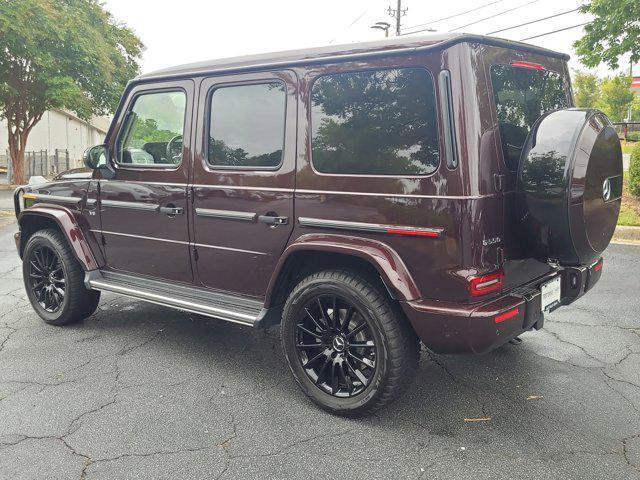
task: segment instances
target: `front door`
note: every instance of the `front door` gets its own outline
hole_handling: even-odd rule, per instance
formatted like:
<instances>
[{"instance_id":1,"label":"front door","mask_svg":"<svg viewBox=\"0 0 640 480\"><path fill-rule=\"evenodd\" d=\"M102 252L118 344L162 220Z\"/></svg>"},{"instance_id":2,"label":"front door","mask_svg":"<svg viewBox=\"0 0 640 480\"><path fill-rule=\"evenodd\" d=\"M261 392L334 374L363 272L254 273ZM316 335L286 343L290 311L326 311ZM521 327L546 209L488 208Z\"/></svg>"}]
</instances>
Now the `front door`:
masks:
<instances>
[{"instance_id":1,"label":"front door","mask_svg":"<svg viewBox=\"0 0 640 480\"><path fill-rule=\"evenodd\" d=\"M109 141L110 157L115 170L115 179L100 179L101 232L104 242L108 268L124 272L149 276L175 281L191 283L193 279L189 250L187 187L190 162L189 138L194 87L192 81L180 81L138 86L131 90Z\"/></svg>"},{"instance_id":2,"label":"front door","mask_svg":"<svg viewBox=\"0 0 640 480\"><path fill-rule=\"evenodd\" d=\"M293 193L295 174L296 77L291 71L245 74L204 79L201 85L198 103L199 109L193 183L194 205L193 213L194 255L199 283L203 286L256 297L264 296L272 272L285 246L293 228Z\"/></svg>"}]
</instances>

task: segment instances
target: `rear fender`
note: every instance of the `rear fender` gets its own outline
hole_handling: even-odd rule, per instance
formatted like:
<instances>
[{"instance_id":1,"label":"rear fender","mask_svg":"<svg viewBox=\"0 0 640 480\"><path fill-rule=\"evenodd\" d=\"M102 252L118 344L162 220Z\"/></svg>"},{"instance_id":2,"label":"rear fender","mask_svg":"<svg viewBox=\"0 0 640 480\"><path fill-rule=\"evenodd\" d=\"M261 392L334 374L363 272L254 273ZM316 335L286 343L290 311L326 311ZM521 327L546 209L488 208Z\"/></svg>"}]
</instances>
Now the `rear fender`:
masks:
<instances>
[{"instance_id":1,"label":"rear fender","mask_svg":"<svg viewBox=\"0 0 640 480\"><path fill-rule=\"evenodd\" d=\"M368 262L380 275L386 286L390 289L398 300L404 300L408 301L420 298L420 292L404 263L396 251L379 241L353 236L326 234L308 234L300 237L285 249L273 273L267 289L265 300L265 308L272 306L279 278L288 259L297 252L304 251L329 252L347 255L360 258Z\"/></svg>"},{"instance_id":2,"label":"rear fender","mask_svg":"<svg viewBox=\"0 0 640 480\"><path fill-rule=\"evenodd\" d=\"M63 235L65 236L73 252L85 271L94 270L104 266L104 260L98 261L89 246L89 242L85 235L85 231L90 235L89 229L82 217L76 213L65 207L47 204L38 204L21 212L18 217L21 232L29 231L29 226L37 222L37 220L43 217L53 220L58 226ZM20 255L22 255L27 239L22 235L20 246ZM85 228L81 228L84 223Z\"/></svg>"}]
</instances>

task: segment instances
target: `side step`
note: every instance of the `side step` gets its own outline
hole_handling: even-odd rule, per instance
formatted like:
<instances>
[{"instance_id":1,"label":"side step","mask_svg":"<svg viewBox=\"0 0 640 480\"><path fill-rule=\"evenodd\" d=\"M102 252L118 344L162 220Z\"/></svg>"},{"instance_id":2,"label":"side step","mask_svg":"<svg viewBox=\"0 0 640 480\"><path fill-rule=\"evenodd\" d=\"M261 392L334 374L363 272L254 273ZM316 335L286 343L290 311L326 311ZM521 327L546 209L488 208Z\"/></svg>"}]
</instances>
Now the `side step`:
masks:
<instances>
[{"instance_id":1,"label":"side step","mask_svg":"<svg viewBox=\"0 0 640 480\"><path fill-rule=\"evenodd\" d=\"M153 303L248 326L257 326L269 311L263 307L262 302L244 297L239 297L181 284L160 281L134 275L104 270L96 270L85 273L85 286L90 289L111 292Z\"/></svg>"}]
</instances>

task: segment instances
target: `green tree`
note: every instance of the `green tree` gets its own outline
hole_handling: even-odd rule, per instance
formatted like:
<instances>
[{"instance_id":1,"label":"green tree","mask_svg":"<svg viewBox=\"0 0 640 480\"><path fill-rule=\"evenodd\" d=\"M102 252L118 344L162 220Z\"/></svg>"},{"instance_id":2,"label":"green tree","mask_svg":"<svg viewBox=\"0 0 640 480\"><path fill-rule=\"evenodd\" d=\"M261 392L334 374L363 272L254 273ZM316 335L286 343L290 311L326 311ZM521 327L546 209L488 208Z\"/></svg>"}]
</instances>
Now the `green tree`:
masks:
<instances>
[{"instance_id":1,"label":"green tree","mask_svg":"<svg viewBox=\"0 0 640 480\"><path fill-rule=\"evenodd\" d=\"M634 148L631 155L629 170L628 174L629 176L628 182L629 188L630 193L636 197L640 197L640 143L637 143Z\"/></svg>"},{"instance_id":2,"label":"green tree","mask_svg":"<svg viewBox=\"0 0 640 480\"><path fill-rule=\"evenodd\" d=\"M138 61L143 45L131 30L116 22L97 0L0 0L0 116L7 119L9 147L15 183L24 183L24 153L29 134L47 110L54 108L69 109L85 119L113 111L126 82L138 73Z\"/></svg>"},{"instance_id":3,"label":"green tree","mask_svg":"<svg viewBox=\"0 0 640 480\"><path fill-rule=\"evenodd\" d=\"M585 28L585 35L573 45L582 63L590 67L594 67L604 63L614 70L618 69L620 57L626 54L630 54L632 63L640 61L640 2L636 0L588 0L580 8L581 12L593 15L594 19Z\"/></svg>"},{"instance_id":4,"label":"green tree","mask_svg":"<svg viewBox=\"0 0 640 480\"><path fill-rule=\"evenodd\" d=\"M600 95L600 81L596 74L581 72L576 72L574 77L573 84L574 95L576 106L582 108L596 108Z\"/></svg>"},{"instance_id":5,"label":"green tree","mask_svg":"<svg viewBox=\"0 0 640 480\"><path fill-rule=\"evenodd\" d=\"M598 106L613 122L620 122L625 120L627 116L629 106L634 99L634 95L630 88L631 81L630 77L622 75L616 76L603 79L601 83L601 94Z\"/></svg>"}]
</instances>

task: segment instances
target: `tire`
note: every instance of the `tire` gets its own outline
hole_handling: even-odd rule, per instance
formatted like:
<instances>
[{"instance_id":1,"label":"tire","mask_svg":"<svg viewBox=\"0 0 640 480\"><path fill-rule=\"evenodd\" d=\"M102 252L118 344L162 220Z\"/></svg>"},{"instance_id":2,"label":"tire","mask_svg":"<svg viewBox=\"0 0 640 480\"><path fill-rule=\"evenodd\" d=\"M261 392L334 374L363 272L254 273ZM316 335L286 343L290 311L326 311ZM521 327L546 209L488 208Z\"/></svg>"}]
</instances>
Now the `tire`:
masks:
<instances>
[{"instance_id":1,"label":"tire","mask_svg":"<svg viewBox=\"0 0 640 480\"><path fill-rule=\"evenodd\" d=\"M534 125L523 147L518 170L518 185L516 234L520 235L520 245L524 246L526 252L544 262L551 259L566 265L589 265L597 261L610 242L616 227L621 204L623 177L622 153L618 136L610 121L601 111L586 109L566 109L551 112L541 117Z\"/></svg>"},{"instance_id":2,"label":"tire","mask_svg":"<svg viewBox=\"0 0 640 480\"><path fill-rule=\"evenodd\" d=\"M23 253L23 277L26 291L29 299L36 313L47 323L52 325L61 326L78 322L89 316L96 310L100 297L100 292L86 289L84 283L84 271L74 255L66 239L59 231L52 229L46 229L35 232L28 240Z\"/></svg>"},{"instance_id":3,"label":"tire","mask_svg":"<svg viewBox=\"0 0 640 480\"><path fill-rule=\"evenodd\" d=\"M393 304L388 294L366 278L348 271L330 270L315 273L305 278L293 290L284 305L282 327L282 343L285 356L295 379L302 390L316 405L334 414L353 417L371 414L402 394L412 382L417 370L419 355L419 341L399 308Z\"/></svg>"}]
</instances>

